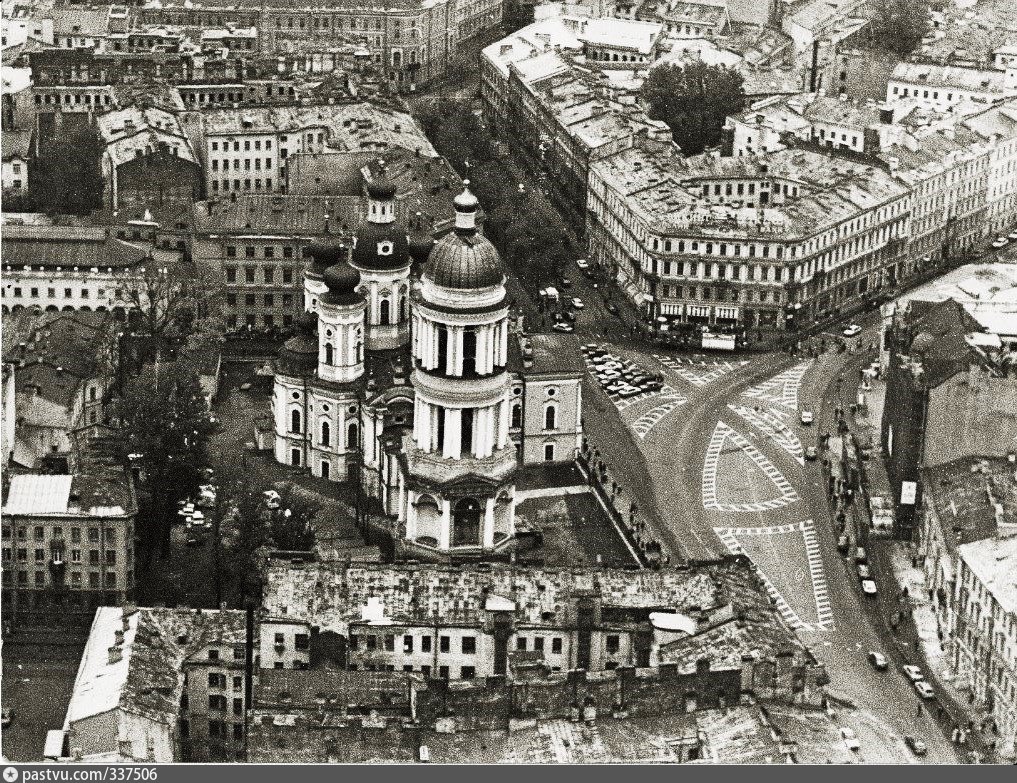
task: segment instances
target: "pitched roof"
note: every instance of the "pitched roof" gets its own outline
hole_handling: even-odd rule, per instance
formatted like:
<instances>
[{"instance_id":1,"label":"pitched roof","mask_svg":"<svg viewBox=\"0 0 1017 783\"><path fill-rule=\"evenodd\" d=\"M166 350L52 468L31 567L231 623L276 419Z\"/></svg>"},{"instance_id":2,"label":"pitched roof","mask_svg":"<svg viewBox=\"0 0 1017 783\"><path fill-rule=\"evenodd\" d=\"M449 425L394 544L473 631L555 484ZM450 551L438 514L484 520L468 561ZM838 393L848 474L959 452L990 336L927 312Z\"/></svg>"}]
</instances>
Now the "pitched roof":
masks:
<instances>
[{"instance_id":1,"label":"pitched roof","mask_svg":"<svg viewBox=\"0 0 1017 783\"><path fill-rule=\"evenodd\" d=\"M73 476L67 475L51 475L25 474L12 477L7 500L3 510L4 515L31 514L35 515L56 514L63 514L67 512Z\"/></svg>"},{"instance_id":2,"label":"pitched roof","mask_svg":"<svg viewBox=\"0 0 1017 783\"><path fill-rule=\"evenodd\" d=\"M1017 615L1017 535L1012 535L1006 538L998 537L988 538L959 547L959 555L982 584L1001 606L1003 611L1011 615Z\"/></svg>"},{"instance_id":3,"label":"pitched roof","mask_svg":"<svg viewBox=\"0 0 1017 783\"><path fill-rule=\"evenodd\" d=\"M343 237L350 236L363 219L366 207L360 196L305 196L264 194L260 195L240 195L233 199L199 202L195 206L195 230L201 233L232 233L261 236L274 234L311 236L328 233Z\"/></svg>"},{"instance_id":4,"label":"pitched roof","mask_svg":"<svg viewBox=\"0 0 1017 783\"><path fill-rule=\"evenodd\" d=\"M142 263L147 256L147 251L136 245L108 236L106 229L97 227L22 226L4 225L2 262L6 265L24 265L54 267L129 267Z\"/></svg>"}]
</instances>

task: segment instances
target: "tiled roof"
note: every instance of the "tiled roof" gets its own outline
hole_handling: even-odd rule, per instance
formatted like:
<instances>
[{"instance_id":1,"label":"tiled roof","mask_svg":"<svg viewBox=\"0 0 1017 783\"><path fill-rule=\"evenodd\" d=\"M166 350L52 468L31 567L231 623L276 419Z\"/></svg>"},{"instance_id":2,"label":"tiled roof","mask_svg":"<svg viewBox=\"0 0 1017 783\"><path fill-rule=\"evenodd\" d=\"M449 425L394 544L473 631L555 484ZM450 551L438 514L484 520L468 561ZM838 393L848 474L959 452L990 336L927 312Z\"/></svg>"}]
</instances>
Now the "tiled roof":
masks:
<instances>
[{"instance_id":1,"label":"tiled roof","mask_svg":"<svg viewBox=\"0 0 1017 783\"><path fill-rule=\"evenodd\" d=\"M240 195L233 199L198 202L195 206L195 229L201 233L237 233L245 235L270 235L274 233L312 236L326 233L326 215L328 223L328 233L347 238L362 221L365 211L364 200L358 196L302 196L265 194L261 195Z\"/></svg>"}]
</instances>

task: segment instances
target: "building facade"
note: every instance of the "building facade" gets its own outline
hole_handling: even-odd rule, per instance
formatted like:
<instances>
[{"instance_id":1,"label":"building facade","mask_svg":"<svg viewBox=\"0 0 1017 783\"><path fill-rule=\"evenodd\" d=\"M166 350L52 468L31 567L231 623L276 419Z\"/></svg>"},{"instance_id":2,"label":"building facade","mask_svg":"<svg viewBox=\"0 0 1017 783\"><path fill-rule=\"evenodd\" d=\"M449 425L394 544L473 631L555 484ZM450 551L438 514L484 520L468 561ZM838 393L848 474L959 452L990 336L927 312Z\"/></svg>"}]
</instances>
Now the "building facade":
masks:
<instances>
[{"instance_id":1,"label":"building facade","mask_svg":"<svg viewBox=\"0 0 1017 783\"><path fill-rule=\"evenodd\" d=\"M1007 523L1007 534L960 546L955 598L956 612L952 629L953 649L953 664L963 680L969 682L975 699L990 715L999 735L998 749L1002 757L1012 759L1017 753L1017 603L1012 576L1017 569L1017 532L1012 518Z\"/></svg>"}]
</instances>

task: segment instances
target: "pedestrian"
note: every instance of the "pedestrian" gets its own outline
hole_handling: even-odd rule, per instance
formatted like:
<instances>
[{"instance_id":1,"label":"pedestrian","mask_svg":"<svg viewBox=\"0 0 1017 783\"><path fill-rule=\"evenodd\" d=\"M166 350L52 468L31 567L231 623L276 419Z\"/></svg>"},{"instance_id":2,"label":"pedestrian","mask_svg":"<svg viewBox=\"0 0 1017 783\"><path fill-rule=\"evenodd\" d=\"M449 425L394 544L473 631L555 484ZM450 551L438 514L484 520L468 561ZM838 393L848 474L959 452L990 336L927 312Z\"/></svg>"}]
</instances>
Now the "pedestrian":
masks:
<instances>
[{"instance_id":1,"label":"pedestrian","mask_svg":"<svg viewBox=\"0 0 1017 783\"><path fill-rule=\"evenodd\" d=\"M923 713L923 708L921 703L919 702L917 706L917 717L920 719Z\"/></svg>"},{"instance_id":2,"label":"pedestrian","mask_svg":"<svg viewBox=\"0 0 1017 783\"><path fill-rule=\"evenodd\" d=\"M952 731L951 737L951 741L955 744L959 744L959 728L954 727Z\"/></svg>"}]
</instances>

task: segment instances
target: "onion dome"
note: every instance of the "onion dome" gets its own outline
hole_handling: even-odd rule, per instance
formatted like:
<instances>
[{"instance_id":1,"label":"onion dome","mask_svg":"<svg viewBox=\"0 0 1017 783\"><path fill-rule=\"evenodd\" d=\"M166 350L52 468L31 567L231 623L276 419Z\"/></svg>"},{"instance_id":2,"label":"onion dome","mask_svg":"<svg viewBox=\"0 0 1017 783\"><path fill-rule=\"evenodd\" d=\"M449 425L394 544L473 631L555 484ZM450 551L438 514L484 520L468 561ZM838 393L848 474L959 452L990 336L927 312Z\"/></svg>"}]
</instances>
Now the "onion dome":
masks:
<instances>
[{"instance_id":1,"label":"onion dome","mask_svg":"<svg viewBox=\"0 0 1017 783\"><path fill-rule=\"evenodd\" d=\"M317 318L314 314L306 312L296 318L296 333L286 341L278 356L278 369L285 374L298 376L311 375L316 371L318 356L318 342L316 334Z\"/></svg>"},{"instance_id":2,"label":"onion dome","mask_svg":"<svg viewBox=\"0 0 1017 783\"><path fill-rule=\"evenodd\" d=\"M480 289L504 284L505 277L498 252L487 238L477 232L475 220L479 202L470 191L466 180L466 189L453 201L456 213L456 229L437 241L431 251L428 263L424 271L424 276L437 285L446 288L463 290Z\"/></svg>"},{"instance_id":3,"label":"onion dome","mask_svg":"<svg viewBox=\"0 0 1017 783\"><path fill-rule=\"evenodd\" d=\"M311 257L312 261L306 272L307 276L320 279L327 268L338 262L342 256L342 246L327 242L314 242L307 246L306 253Z\"/></svg>"},{"instance_id":4,"label":"onion dome","mask_svg":"<svg viewBox=\"0 0 1017 783\"><path fill-rule=\"evenodd\" d=\"M381 201L389 201L395 198L397 191L395 184L390 181L383 172L379 176L373 179L368 183L366 188L369 198Z\"/></svg>"},{"instance_id":5,"label":"onion dome","mask_svg":"<svg viewBox=\"0 0 1017 783\"><path fill-rule=\"evenodd\" d=\"M324 273L323 278L328 290L321 298L322 302L329 305L349 305L358 304L364 301L363 296L356 290L361 281L361 274L344 260L328 268Z\"/></svg>"},{"instance_id":6,"label":"onion dome","mask_svg":"<svg viewBox=\"0 0 1017 783\"><path fill-rule=\"evenodd\" d=\"M434 237L419 218L411 227L411 231L408 237L408 251L414 263L422 264L427 260L429 255L435 244Z\"/></svg>"}]
</instances>

